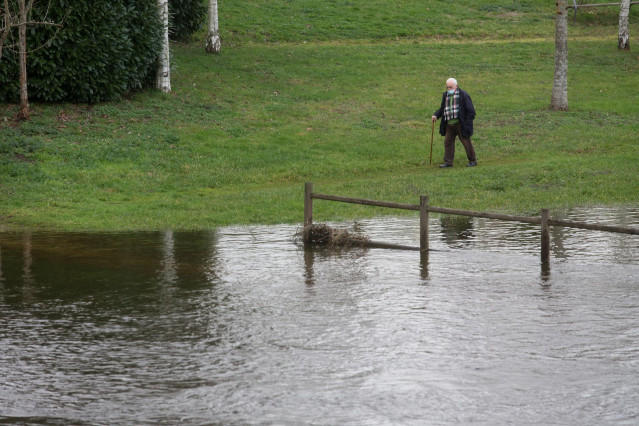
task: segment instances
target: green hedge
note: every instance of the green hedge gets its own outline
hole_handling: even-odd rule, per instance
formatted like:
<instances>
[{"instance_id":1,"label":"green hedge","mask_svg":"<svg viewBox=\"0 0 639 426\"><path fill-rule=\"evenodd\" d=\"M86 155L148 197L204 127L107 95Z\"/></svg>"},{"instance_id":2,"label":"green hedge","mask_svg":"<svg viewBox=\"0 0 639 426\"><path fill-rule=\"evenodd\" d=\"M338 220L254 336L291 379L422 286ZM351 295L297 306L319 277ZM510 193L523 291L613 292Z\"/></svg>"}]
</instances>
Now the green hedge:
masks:
<instances>
[{"instance_id":1,"label":"green hedge","mask_svg":"<svg viewBox=\"0 0 639 426\"><path fill-rule=\"evenodd\" d=\"M189 41L192 34L202 28L207 16L207 2L204 0L169 0L170 32L170 39L181 41Z\"/></svg>"},{"instance_id":2,"label":"green hedge","mask_svg":"<svg viewBox=\"0 0 639 426\"><path fill-rule=\"evenodd\" d=\"M162 29L156 0L52 0L48 18L55 22L64 21L64 25L53 39L55 29L49 26L38 26L28 27L28 50L43 46L28 54L28 87L30 100L57 101L95 102L115 99L132 90L141 88L153 78L160 49ZM0 63L0 101L18 102L19 97L19 82L18 59L16 52L4 50ZM43 11L33 9L33 19L37 20ZM43 7L47 2L35 2Z\"/></svg>"}]
</instances>

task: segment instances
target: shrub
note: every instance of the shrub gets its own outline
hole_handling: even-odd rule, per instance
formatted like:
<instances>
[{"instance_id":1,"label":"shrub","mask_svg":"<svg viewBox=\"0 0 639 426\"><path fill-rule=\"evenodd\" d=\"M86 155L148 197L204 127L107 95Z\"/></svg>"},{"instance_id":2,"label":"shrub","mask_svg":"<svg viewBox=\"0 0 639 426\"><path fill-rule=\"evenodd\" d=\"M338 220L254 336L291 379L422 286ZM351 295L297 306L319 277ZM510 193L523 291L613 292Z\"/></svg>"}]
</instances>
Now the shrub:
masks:
<instances>
[{"instance_id":1,"label":"shrub","mask_svg":"<svg viewBox=\"0 0 639 426\"><path fill-rule=\"evenodd\" d=\"M206 19L207 6L204 0L169 0L170 38L173 40L184 41L188 41L193 33L201 29Z\"/></svg>"},{"instance_id":2,"label":"shrub","mask_svg":"<svg viewBox=\"0 0 639 426\"><path fill-rule=\"evenodd\" d=\"M62 27L55 35L56 29L50 26L32 26L27 30L28 56L27 64L29 99L43 101L58 101L95 102L115 99L129 91L143 87L154 71L161 45L162 29L158 11L157 0L93 0L89 2L82 0L52 0L48 18L55 22L64 22ZM0 76L0 100L17 102L19 95L18 53L5 50L1 59ZM39 20L48 2L35 2L40 11L34 5L33 20Z\"/></svg>"}]
</instances>

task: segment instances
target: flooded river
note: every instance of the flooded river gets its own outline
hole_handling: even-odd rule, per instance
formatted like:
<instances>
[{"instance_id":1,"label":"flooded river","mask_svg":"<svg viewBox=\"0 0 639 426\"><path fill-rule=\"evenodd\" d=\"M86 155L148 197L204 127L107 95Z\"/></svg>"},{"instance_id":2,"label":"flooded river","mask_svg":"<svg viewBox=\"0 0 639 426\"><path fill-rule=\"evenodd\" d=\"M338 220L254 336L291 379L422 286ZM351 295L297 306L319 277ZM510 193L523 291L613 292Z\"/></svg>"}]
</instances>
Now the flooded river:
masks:
<instances>
[{"instance_id":1,"label":"flooded river","mask_svg":"<svg viewBox=\"0 0 639 426\"><path fill-rule=\"evenodd\" d=\"M293 238L298 226L228 227L209 232L169 232L118 234L0 234L0 424L401 425L446 424L639 424L639 236L557 228L552 228L550 273L540 268L540 231L537 226L487 220L432 216L430 233L432 251L427 261L420 261L419 252L377 249L307 249ZM418 218L384 218L343 224L378 241L419 246ZM571 211L566 218L639 227L639 209Z\"/></svg>"}]
</instances>

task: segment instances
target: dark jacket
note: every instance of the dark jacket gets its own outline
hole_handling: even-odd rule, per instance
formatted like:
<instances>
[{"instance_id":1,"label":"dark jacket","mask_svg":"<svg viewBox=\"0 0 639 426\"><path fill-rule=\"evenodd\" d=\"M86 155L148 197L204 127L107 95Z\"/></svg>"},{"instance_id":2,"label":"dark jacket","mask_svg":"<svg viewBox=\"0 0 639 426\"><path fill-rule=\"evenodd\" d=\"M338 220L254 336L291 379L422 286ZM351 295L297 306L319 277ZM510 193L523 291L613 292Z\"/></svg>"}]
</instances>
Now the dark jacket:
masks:
<instances>
[{"instance_id":1,"label":"dark jacket","mask_svg":"<svg viewBox=\"0 0 639 426\"><path fill-rule=\"evenodd\" d=\"M467 138L471 137L473 133L473 123L476 113L471 99L468 93L458 88L460 96L460 109L459 116L463 136ZM442 136L445 136L447 121L443 119L442 116L444 111L447 94L445 91L442 98L441 107L433 114L438 118L442 118L440 123L440 129L439 131Z\"/></svg>"}]
</instances>

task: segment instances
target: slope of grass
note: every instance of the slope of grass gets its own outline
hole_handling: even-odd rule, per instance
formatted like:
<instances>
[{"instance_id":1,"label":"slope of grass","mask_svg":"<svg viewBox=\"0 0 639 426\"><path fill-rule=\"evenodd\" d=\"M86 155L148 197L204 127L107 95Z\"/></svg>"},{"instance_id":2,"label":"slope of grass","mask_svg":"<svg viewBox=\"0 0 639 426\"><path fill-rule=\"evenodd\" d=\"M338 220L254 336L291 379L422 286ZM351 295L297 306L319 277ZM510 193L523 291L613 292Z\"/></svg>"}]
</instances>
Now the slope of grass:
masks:
<instances>
[{"instance_id":1,"label":"slope of grass","mask_svg":"<svg viewBox=\"0 0 639 426\"><path fill-rule=\"evenodd\" d=\"M0 106L0 154L0 227L5 230L20 227L73 230L199 229L234 223L301 222L304 181L313 181L318 192L417 203L420 194L429 194L431 204L448 207L536 214L539 209L595 204L637 204L639 181L637 173L639 118L639 58L635 52L618 52L612 24L590 31L587 14L576 25L582 34L569 42L569 112L560 113L548 110L553 74L554 44L543 35L552 30L552 12L532 1L399 2L371 1L362 6L359 2L303 1L248 2L253 6L221 5L221 22L229 21L222 55L207 55L200 44L173 46L173 92L168 96L149 89L123 101L96 105L33 105L33 119L18 126L12 125L13 104ZM435 134L433 166L428 165L431 126L429 116L438 106L446 77L454 76L471 95L478 113L474 141L480 166L467 170L463 147L457 145L456 167L448 171L437 168L443 154L442 138ZM316 216L323 220L399 213L363 207L317 202ZM445 26L448 15L464 18L475 33L454 37L457 24ZM399 34L399 19L418 16L422 7L430 8L428 20L406 20L407 34ZM605 21L610 12L600 10L592 22ZM272 20L270 40L259 34ZM348 14L351 26L340 26ZM527 39L516 38L517 27ZM522 21L516 25L508 24L510 18ZM503 27L505 39L494 31Z\"/></svg>"},{"instance_id":2,"label":"slope of grass","mask_svg":"<svg viewBox=\"0 0 639 426\"><path fill-rule=\"evenodd\" d=\"M408 1L370 0L366 1L310 0L249 0L240 2L220 3L221 36L227 45L254 43L266 43L334 41L418 39L512 39L553 37L554 32L555 3L535 0L472 0L452 1L444 0ZM570 34L582 36L613 34L617 31L619 9L614 7L580 9L577 21L573 22L570 9ZM636 24L639 14L636 10L631 10L631 23Z\"/></svg>"}]
</instances>

